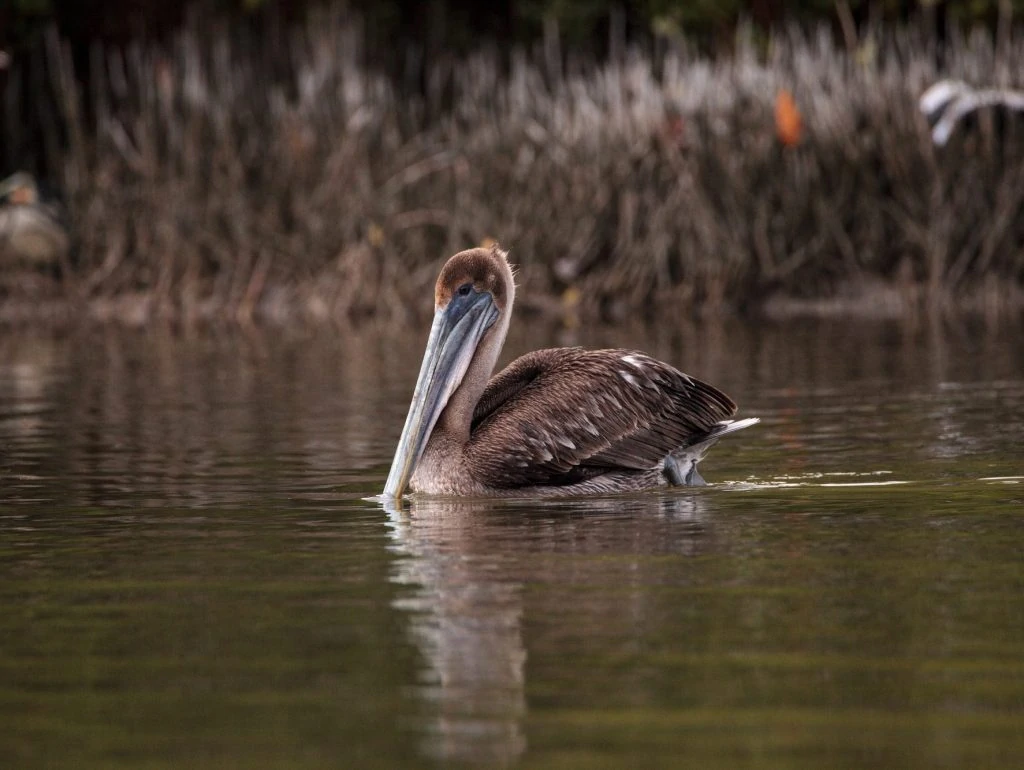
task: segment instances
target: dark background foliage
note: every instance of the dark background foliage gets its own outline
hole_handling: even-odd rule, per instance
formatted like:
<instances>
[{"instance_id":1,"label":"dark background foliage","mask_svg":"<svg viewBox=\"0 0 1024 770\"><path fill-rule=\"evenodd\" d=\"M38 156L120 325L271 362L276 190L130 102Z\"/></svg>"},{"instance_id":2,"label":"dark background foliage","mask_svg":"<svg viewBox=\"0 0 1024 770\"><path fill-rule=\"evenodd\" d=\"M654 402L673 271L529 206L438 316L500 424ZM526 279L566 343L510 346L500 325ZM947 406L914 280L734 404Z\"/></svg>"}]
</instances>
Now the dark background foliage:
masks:
<instances>
[{"instance_id":1,"label":"dark background foliage","mask_svg":"<svg viewBox=\"0 0 1024 770\"><path fill-rule=\"evenodd\" d=\"M1024 9L1024 0L626 0L496 0L482 4L449 0L350 0L344 5L365 22L369 50L383 62L466 53L489 41L503 45L528 44L544 36L545 27L555 23L568 45L596 54L608 53L609 39L620 33L629 41L685 36L708 46L729 43L735 23L745 18L764 31L783 24L830 22L839 30L846 23L905 23L923 15L941 32L950 24L995 24L1001 15L1011 15ZM135 40L164 38L182 25L190 14L228 19L237 24L259 25L272 18L275 22L299 20L324 0L197 0L191 3L171 3L160 0L4 0L0 5L0 47L16 50L28 44L46 23L55 22L63 36L79 48L95 40L119 44Z\"/></svg>"},{"instance_id":2,"label":"dark background foliage","mask_svg":"<svg viewBox=\"0 0 1024 770\"><path fill-rule=\"evenodd\" d=\"M7 282L0 286L4 314L35 313L51 298L61 309L133 301L138 317L248 315L347 317L403 313L429 293L439 258L492 237L513 248L528 302L541 311L604 319L709 309L752 310L781 299L838 303L855 293L874 307L1019 302L1024 275L1024 138L1016 118L986 111L945 148L934 148L916 99L937 78L953 76L981 86L1022 86L1024 39L1012 28L1016 2L715 2L552 0L467 6L436 0L425 4L208 2L191 5L17 0L4 6L4 33L13 61L1 76L0 173L29 169L63 200L75 248L55 284ZM794 142L782 139L777 114L783 96L791 94L801 127Z\"/></svg>"}]
</instances>

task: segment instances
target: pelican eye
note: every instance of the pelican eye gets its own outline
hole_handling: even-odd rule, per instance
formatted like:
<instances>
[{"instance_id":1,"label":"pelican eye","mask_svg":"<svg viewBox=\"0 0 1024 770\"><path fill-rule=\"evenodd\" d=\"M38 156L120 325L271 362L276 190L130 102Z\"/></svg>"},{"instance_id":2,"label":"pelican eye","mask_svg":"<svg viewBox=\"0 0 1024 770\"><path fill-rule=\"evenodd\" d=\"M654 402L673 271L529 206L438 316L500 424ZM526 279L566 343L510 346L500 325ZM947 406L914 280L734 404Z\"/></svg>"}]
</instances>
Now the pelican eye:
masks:
<instances>
[{"instance_id":1,"label":"pelican eye","mask_svg":"<svg viewBox=\"0 0 1024 770\"><path fill-rule=\"evenodd\" d=\"M464 297L469 295L472 289L472 283L468 283L468 282L459 287L458 292L459 295Z\"/></svg>"}]
</instances>

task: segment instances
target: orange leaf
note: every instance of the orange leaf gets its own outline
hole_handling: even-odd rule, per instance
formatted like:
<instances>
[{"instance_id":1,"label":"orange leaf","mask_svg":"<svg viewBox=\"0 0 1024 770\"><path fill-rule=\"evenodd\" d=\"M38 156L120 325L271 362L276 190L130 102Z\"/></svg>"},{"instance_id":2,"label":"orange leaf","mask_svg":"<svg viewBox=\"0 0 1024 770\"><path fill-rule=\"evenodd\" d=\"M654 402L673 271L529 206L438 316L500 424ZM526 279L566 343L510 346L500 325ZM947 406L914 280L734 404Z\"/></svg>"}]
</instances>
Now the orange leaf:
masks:
<instances>
[{"instance_id":1,"label":"orange leaf","mask_svg":"<svg viewBox=\"0 0 1024 770\"><path fill-rule=\"evenodd\" d=\"M782 89L777 92L774 111L777 135L779 139L785 146L792 147L800 143L802 132L802 118L792 94L787 89Z\"/></svg>"}]
</instances>

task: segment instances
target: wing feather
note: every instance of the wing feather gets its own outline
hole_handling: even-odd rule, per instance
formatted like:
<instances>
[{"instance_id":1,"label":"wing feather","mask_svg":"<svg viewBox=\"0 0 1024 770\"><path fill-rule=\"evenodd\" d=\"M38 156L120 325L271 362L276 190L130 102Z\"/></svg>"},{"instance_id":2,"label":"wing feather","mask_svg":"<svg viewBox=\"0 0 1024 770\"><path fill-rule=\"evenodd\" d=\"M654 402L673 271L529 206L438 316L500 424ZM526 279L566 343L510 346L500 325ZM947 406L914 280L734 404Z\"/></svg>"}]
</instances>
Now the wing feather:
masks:
<instances>
[{"instance_id":1,"label":"wing feather","mask_svg":"<svg viewBox=\"0 0 1024 770\"><path fill-rule=\"evenodd\" d=\"M658 466L668 454L699 439L716 424L734 414L737 406L724 393L644 354L628 350L586 350L579 348L561 348L536 351L519 358L490 380L476 408L466 457L470 470L478 479L496 487L515 488L524 486L572 484L613 470L647 470Z\"/></svg>"}]
</instances>

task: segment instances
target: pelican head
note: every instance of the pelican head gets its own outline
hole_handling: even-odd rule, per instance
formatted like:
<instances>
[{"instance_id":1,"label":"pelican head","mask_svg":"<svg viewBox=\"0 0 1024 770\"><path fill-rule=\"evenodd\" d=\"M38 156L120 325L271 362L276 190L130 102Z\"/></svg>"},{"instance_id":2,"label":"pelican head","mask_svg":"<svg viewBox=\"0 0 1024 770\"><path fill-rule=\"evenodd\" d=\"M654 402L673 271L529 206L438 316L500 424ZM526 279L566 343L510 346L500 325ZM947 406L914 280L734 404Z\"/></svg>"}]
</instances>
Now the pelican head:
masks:
<instances>
[{"instance_id":1,"label":"pelican head","mask_svg":"<svg viewBox=\"0 0 1024 770\"><path fill-rule=\"evenodd\" d=\"M384 490L384 497L399 498L406 489L418 462L441 415L473 365L473 380L481 392L498 356L507 328L514 292L513 274L505 252L496 246L463 251L451 257L442 269L435 286L435 313L411 404Z\"/></svg>"}]
</instances>

